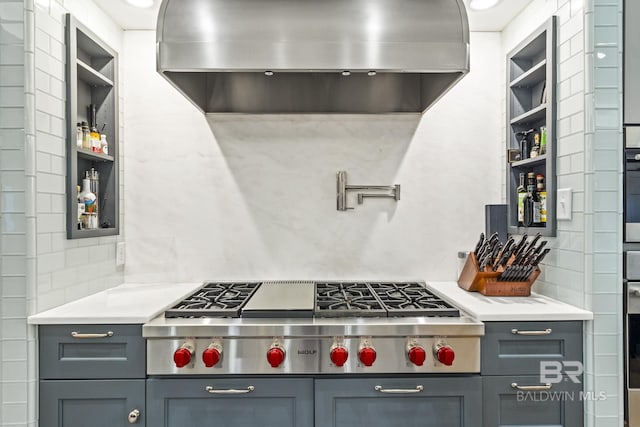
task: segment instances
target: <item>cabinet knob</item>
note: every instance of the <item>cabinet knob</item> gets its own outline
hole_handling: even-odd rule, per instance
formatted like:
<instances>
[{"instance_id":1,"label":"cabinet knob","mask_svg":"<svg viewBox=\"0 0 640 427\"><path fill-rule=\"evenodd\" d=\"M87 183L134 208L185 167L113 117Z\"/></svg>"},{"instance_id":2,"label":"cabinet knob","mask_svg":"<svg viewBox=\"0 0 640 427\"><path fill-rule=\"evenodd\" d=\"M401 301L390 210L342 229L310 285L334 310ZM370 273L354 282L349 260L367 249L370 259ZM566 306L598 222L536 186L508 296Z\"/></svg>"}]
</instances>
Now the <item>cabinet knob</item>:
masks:
<instances>
[{"instance_id":1,"label":"cabinet knob","mask_svg":"<svg viewBox=\"0 0 640 427\"><path fill-rule=\"evenodd\" d=\"M128 416L128 421L130 424L134 424L138 422L140 414L140 411L137 409L135 409L131 411Z\"/></svg>"}]
</instances>

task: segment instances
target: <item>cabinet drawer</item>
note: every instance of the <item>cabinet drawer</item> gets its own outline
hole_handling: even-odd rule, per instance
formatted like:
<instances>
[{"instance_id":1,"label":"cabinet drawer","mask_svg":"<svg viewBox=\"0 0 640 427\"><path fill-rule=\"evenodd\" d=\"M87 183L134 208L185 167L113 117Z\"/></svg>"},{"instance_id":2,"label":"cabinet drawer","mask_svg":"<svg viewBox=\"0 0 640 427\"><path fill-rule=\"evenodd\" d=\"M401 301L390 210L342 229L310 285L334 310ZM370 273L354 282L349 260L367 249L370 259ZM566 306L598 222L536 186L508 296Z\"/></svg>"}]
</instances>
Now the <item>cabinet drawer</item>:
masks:
<instances>
[{"instance_id":1,"label":"cabinet drawer","mask_svg":"<svg viewBox=\"0 0 640 427\"><path fill-rule=\"evenodd\" d=\"M340 427L366 426L371 427L405 426L436 427L476 427L482 410L481 401L481 378L477 376L443 377L416 377L410 378L395 378L391 377L362 379L358 378L318 379L315 383L315 426Z\"/></svg>"},{"instance_id":2,"label":"cabinet drawer","mask_svg":"<svg viewBox=\"0 0 640 427\"><path fill-rule=\"evenodd\" d=\"M483 375L540 375L540 361L582 361L582 322L486 322L485 327L485 335L482 339L481 362L481 371Z\"/></svg>"},{"instance_id":3,"label":"cabinet drawer","mask_svg":"<svg viewBox=\"0 0 640 427\"><path fill-rule=\"evenodd\" d=\"M581 392L583 388L581 383L575 383L565 376L557 383L550 384L548 388L541 384L539 376L493 376L482 378L483 384L483 427L520 426L547 426L578 427L583 426L583 404L584 398ZM539 387L538 391L531 387Z\"/></svg>"},{"instance_id":4,"label":"cabinet drawer","mask_svg":"<svg viewBox=\"0 0 640 427\"><path fill-rule=\"evenodd\" d=\"M39 327L39 345L40 379L102 379L145 378L146 348L141 325L45 325Z\"/></svg>"},{"instance_id":5,"label":"cabinet drawer","mask_svg":"<svg viewBox=\"0 0 640 427\"><path fill-rule=\"evenodd\" d=\"M147 380L147 425L155 427L210 427L214 426L235 427L259 426L264 427L313 427L313 380L309 378L281 378L269 377L255 378L238 376L231 378L192 378L186 379L164 378L151 378Z\"/></svg>"}]
</instances>

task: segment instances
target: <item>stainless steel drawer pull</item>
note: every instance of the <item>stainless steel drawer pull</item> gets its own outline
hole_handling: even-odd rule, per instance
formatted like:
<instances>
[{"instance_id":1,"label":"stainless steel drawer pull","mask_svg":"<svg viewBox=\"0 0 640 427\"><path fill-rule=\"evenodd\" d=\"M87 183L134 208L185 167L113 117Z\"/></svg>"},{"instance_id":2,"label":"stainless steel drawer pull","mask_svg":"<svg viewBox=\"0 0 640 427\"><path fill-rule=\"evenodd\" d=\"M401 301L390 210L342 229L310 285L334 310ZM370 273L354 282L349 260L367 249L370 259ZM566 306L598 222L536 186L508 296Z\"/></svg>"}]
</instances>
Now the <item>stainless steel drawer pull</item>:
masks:
<instances>
[{"instance_id":1,"label":"stainless steel drawer pull","mask_svg":"<svg viewBox=\"0 0 640 427\"><path fill-rule=\"evenodd\" d=\"M552 329L548 327L548 329L537 331L522 331L517 329L513 329L512 328L511 333L515 335L534 336L549 335L552 333Z\"/></svg>"},{"instance_id":2,"label":"stainless steel drawer pull","mask_svg":"<svg viewBox=\"0 0 640 427\"><path fill-rule=\"evenodd\" d=\"M135 409L131 411L128 416L128 420L129 424L134 424L138 422L140 414L140 411L137 409Z\"/></svg>"},{"instance_id":3,"label":"stainless steel drawer pull","mask_svg":"<svg viewBox=\"0 0 640 427\"><path fill-rule=\"evenodd\" d=\"M527 386L521 386L516 383L512 383L511 386L512 388L524 391L538 391L549 390L552 388L552 384L547 383L543 385Z\"/></svg>"},{"instance_id":4,"label":"stainless steel drawer pull","mask_svg":"<svg viewBox=\"0 0 640 427\"><path fill-rule=\"evenodd\" d=\"M106 338L114 336L114 332L110 331L109 331L105 333L88 333L90 334L75 332L77 331L70 332L72 337L78 339L104 338Z\"/></svg>"},{"instance_id":5,"label":"stainless steel drawer pull","mask_svg":"<svg viewBox=\"0 0 640 427\"><path fill-rule=\"evenodd\" d=\"M219 390L213 389L215 388L211 386L207 386L205 389L208 393L215 394L244 394L252 392L255 390L255 386L250 385L245 389L223 389Z\"/></svg>"},{"instance_id":6,"label":"stainless steel drawer pull","mask_svg":"<svg viewBox=\"0 0 640 427\"><path fill-rule=\"evenodd\" d=\"M638 289L633 289L635 290L631 290L628 292L632 295L630 296L639 297L640 297L640 290Z\"/></svg>"},{"instance_id":7,"label":"stainless steel drawer pull","mask_svg":"<svg viewBox=\"0 0 640 427\"><path fill-rule=\"evenodd\" d=\"M417 385L414 389L384 389L382 385L377 385L373 388L377 391L381 393L396 394L405 394L420 393L425 388L421 385Z\"/></svg>"}]
</instances>

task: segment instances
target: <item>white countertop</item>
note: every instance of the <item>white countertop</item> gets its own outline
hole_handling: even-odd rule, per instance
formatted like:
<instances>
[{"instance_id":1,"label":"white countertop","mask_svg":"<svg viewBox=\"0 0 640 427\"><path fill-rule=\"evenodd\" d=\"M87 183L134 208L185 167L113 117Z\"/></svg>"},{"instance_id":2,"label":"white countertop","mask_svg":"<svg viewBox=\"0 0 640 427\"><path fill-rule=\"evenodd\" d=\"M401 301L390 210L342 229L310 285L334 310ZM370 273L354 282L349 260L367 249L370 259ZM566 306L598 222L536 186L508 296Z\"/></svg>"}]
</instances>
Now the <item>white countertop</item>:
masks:
<instances>
[{"instance_id":1,"label":"white countertop","mask_svg":"<svg viewBox=\"0 0 640 427\"><path fill-rule=\"evenodd\" d=\"M80 299L34 315L28 318L28 323L33 324L142 324L150 320L202 285L204 283L137 284L124 284Z\"/></svg>"},{"instance_id":2,"label":"white countertop","mask_svg":"<svg viewBox=\"0 0 640 427\"><path fill-rule=\"evenodd\" d=\"M478 292L469 292L459 287L456 282L427 282L427 287L445 297L472 316L481 321L526 321L553 320L557 321L574 320L593 320L593 313L539 294L532 293L530 297L487 297Z\"/></svg>"},{"instance_id":3,"label":"white countertop","mask_svg":"<svg viewBox=\"0 0 640 427\"><path fill-rule=\"evenodd\" d=\"M142 324L149 321L201 286L202 282L197 283L137 284L124 284L34 315L28 318L29 324ZM476 292L468 292L458 287L456 282L427 282L428 287L448 299L470 315L480 321L508 321L565 320L593 320L593 313L533 292L530 297L486 297Z\"/></svg>"}]
</instances>

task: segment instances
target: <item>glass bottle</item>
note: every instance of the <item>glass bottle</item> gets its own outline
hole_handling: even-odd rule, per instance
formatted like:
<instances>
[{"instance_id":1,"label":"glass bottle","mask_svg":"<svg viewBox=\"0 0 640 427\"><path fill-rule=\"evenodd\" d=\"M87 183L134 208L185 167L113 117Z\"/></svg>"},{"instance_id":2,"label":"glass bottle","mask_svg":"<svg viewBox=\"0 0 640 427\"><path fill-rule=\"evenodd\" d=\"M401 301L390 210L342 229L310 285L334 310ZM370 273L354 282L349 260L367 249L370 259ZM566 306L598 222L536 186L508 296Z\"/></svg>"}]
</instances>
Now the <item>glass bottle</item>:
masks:
<instances>
[{"instance_id":1,"label":"glass bottle","mask_svg":"<svg viewBox=\"0 0 640 427\"><path fill-rule=\"evenodd\" d=\"M97 202L96 195L91 191L90 184L90 179L86 178L82 180L82 190L78 197L79 202L84 203L85 207L84 217L84 224L86 229L93 229L97 228Z\"/></svg>"},{"instance_id":2,"label":"glass bottle","mask_svg":"<svg viewBox=\"0 0 640 427\"><path fill-rule=\"evenodd\" d=\"M519 184L516 190L517 194L517 209L518 215L517 217L519 226L524 226L524 200L527 193L527 190L525 186L525 174L520 172L519 177Z\"/></svg>"},{"instance_id":3,"label":"glass bottle","mask_svg":"<svg viewBox=\"0 0 640 427\"><path fill-rule=\"evenodd\" d=\"M536 174L536 189L539 196L540 202L540 222L542 226L546 226L547 218L547 208L546 203L547 195L544 182L544 174Z\"/></svg>"},{"instance_id":4,"label":"glass bottle","mask_svg":"<svg viewBox=\"0 0 640 427\"><path fill-rule=\"evenodd\" d=\"M90 151L92 146L91 145L91 140L89 128L88 123L83 121L81 124L82 130L82 149Z\"/></svg>"}]
</instances>

